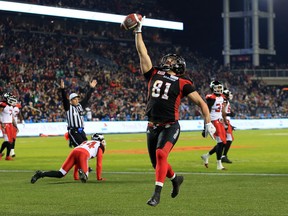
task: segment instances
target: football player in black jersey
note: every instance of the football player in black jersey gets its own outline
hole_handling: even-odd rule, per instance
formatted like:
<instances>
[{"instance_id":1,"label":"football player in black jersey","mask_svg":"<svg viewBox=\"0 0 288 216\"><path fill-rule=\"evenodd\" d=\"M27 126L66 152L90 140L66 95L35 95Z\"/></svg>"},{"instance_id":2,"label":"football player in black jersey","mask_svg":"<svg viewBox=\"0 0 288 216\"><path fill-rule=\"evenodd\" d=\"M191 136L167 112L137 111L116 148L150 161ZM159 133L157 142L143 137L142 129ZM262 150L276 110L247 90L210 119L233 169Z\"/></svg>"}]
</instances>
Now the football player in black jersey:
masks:
<instances>
[{"instance_id":1,"label":"football player in black jersey","mask_svg":"<svg viewBox=\"0 0 288 216\"><path fill-rule=\"evenodd\" d=\"M154 67L148 53L142 37L142 24L145 18L143 17L142 21L138 21L138 25L134 30L136 47L139 57L141 70L148 84L148 100L146 110L146 114L148 118L147 135L147 145L150 159L155 171L156 180L155 185L155 190L152 196L147 202L148 205L155 206L159 204L160 200L160 194L166 177L172 181L172 187L171 197L174 198L178 195L180 186L184 180L183 176L176 175L167 159L170 152L176 143L180 133L180 126L178 122L179 118L179 109L181 98L186 96L195 104L200 107L205 121L206 137L209 134L212 138L216 128L211 123L209 112L207 105L195 89L194 84L185 74L186 64L184 59L180 56L176 54L169 54L164 56L161 60L159 67Z\"/></svg>"}]
</instances>

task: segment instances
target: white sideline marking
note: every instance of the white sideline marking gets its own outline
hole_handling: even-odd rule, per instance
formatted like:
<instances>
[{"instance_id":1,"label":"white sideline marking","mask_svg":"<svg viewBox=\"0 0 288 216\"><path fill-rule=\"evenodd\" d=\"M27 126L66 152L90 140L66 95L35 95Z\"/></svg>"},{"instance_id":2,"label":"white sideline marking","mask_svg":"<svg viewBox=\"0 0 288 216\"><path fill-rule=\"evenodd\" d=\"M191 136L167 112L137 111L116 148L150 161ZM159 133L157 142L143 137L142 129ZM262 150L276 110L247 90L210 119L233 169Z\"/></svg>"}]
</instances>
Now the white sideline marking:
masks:
<instances>
[{"instance_id":1,"label":"white sideline marking","mask_svg":"<svg viewBox=\"0 0 288 216\"><path fill-rule=\"evenodd\" d=\"M203 175L220 176L270 176L274 177L279 176L283 176L288 177L288 174L279 174L261 173L228 173L225 171L219 171L219 173L208 173L202 172L204 173L194 172L177 172L177 174L192 175ZM154 172L103 172L103 174L131 174L131 175L135 174L139 175L140 174L154 174ZM37 170L0 170L0 173L33 173Z\"/></svg>"}]
</instances>

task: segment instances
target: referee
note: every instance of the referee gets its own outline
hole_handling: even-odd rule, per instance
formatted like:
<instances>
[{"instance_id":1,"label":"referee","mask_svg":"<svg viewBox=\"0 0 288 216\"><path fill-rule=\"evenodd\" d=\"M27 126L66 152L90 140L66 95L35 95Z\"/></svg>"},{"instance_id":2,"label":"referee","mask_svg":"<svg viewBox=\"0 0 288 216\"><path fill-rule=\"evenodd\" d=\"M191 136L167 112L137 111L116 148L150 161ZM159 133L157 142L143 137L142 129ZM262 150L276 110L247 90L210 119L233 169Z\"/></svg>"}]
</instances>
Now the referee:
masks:
<instances>
[{"instance_id":1,"label":"referee","mask_svg":"<svg viewBox=\"0 0 288 216\"><path fill-rule=\"evenodd\" d=\"M79 101L79 96L75 93L71 93L69 96L69 101L66 94L66 93L63 79L61 79L60 87L62 96L63 105L67 115L67 120L68 126L67 128L69 136L69 147L75 147L81 144L82 142L87 140L87 137L85 132L84 131L84 119L83 117L85 112L85 108L88 106L88 102L92 94L97 83L98 82L94 79L90 82L90 87L85 97L82 101Z\"/></svg>"}]
</instances>

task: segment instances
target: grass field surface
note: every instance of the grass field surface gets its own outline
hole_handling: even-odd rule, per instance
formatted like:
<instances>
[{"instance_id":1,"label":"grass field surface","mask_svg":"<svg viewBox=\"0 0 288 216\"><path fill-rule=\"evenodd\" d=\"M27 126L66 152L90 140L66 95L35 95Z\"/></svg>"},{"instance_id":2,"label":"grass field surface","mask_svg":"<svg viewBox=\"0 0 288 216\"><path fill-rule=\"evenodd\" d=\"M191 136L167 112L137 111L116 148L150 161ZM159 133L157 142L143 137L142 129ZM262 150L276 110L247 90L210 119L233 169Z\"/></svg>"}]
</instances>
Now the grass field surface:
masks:
<instances>
[{"instance_id":1,"label":"grass field surface","mask_svg":"<svg viewBox=\"0 0 288 216\"><path fill-rule=\"evenodd\" d=\"M120 215L127 216L144 215L155 215L235 216L242 215L253 216L280 216L288 215L288 129L280 130L242 130L234 132L235 139L229 153L229 157L234 163L223 165L229 170L225 171L216 171L216 155L211 156L208 169L203 166L200 156L210 150L216 144L210 138L204 139L199 132L182 132L178 142L169 157L169 161L175 171L182 174L185 179L179 195L174 199L170 198L171 185L170 180L166 180L162 192L160 204L156 207L147 206L146 202L152 194L154 189L154 171L151 166L146 148L146 134L106 134L107 147L103 161L103 176L107 180L102 182L96 181L95 168L95 160L91 160L89 164L94 170L86 184L73 180L73 169L62 179L49 178L39 179L34 185L29 182L36 170L58 170L71 150L63 137L50 137L18 138L16 144L16 158L12 161L5 161L3 157L0 163L0 198L1 216L51 215Z\"/></svg>"}]
</instances>

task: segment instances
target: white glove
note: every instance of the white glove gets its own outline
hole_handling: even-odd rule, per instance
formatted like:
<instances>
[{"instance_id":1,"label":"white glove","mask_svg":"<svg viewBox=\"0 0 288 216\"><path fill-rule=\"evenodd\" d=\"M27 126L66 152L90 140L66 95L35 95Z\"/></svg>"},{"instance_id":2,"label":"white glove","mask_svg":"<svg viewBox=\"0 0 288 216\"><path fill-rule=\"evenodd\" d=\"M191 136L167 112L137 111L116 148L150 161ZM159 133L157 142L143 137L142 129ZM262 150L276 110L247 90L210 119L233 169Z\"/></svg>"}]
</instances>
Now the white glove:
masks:
<instances>
[{"instance_id":1,"label":"white glove","mask_svg":"<svg viewBox=\"0 0 288 216\"><path fill-rule=\"evenodd\" d=\"M146 17L147 16L143 16L141 21L139 20L137 16L136 15L138 23L138 24L136 28L134 29L134 33L138 33L142 32L142 26L144 21Z\"/></svg>"},{"instance_id":2,"label":"white glove","mask_svg":"<svg viewBox=\"0 0 288 216\"><path fill-rule=\"evenodd\" d=\"M209 134L212 139L215 140L214 135L214 134L216 131L216 129L212 123L210 122L211 123L207 123L205 126L205 137L209 136L207 135Z\"/></svg>"}]
</instances>

